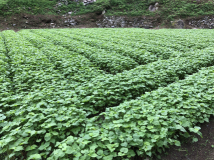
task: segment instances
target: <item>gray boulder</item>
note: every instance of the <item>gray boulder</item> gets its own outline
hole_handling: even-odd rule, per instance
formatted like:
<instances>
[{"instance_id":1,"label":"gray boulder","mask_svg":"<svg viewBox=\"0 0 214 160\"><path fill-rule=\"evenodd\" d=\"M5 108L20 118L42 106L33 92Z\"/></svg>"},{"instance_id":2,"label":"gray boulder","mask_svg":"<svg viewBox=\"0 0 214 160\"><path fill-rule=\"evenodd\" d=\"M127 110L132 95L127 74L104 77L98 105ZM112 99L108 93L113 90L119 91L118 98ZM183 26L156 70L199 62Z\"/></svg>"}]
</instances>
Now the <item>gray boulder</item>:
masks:
<instances>
[{"instance_id":1,"label":"gray boulder","mask_svg":"<svg viewBox=\"0 0 214 160\"><path fill-rule=\"evenodd\" d=\"M172 28L183 29L185 28L185 24L183 20L179 19L180 20L171 21L171 26Z\"/></svg>"}]
</instances>

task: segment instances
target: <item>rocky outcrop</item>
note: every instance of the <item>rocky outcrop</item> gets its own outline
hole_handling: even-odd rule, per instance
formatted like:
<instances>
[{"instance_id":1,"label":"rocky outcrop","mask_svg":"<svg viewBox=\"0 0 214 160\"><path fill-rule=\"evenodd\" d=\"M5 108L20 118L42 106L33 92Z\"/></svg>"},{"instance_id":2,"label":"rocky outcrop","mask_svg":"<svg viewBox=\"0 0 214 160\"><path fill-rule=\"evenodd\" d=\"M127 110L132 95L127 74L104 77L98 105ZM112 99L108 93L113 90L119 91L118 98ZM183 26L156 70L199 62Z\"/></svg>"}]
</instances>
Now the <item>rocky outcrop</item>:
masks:
<instances>
[{"instance_id":1,"label":"rocky outcrop","mask_svg":"<svg viewBox=\"0 0 214 160\"><path fill-rule=\"evenodd\" d=\"M194 28L207 29L214 29L214 16L206 16L202 17L194 18L186 20L186 23L190 26Z\"/></svg>"},{"instance_id":2,"label":"rocky outcrop","mask_svg":"<svg viewBox=\"0 0 214 160\"><path fill-rule=\"evenodd\" d=\"M96 25L100 28L123 28L127 27L144 28L152 28L157 25L158 21L158 19L156 19L145 17L132 17L130 18L122 16L104 16L104 18L96 22Z\"/></svg>"}]
</instances>

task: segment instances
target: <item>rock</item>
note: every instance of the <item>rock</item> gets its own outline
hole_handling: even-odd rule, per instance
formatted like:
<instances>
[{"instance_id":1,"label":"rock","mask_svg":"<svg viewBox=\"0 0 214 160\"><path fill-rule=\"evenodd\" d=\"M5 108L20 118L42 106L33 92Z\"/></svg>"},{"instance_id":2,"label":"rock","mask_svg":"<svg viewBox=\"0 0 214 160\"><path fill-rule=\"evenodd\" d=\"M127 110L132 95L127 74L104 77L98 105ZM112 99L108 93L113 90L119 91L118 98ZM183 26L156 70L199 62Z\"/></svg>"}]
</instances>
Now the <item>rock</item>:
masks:
<instances>
[{"instance_id":1,"label":"rock","mask_svg":"<svg viewBox=\"0 0 214 160\"><path fill-rule=\"evenodd\" d=\"M183 29L185 28L185 24L183 20L179 19L180 20L172 21L171 22L171 26L172 28Z\"/></svg>"},{"instance_id":2,"label":"rock","mask_svg":"<svg viewBox=\"0 0 214 160\"><path fill-rule=\"evenodd\" d=\"M156 5L150 5L149 7L149 11L153 12L157 11L159 7L159 3L158 2L154 4Z\"/></svg>"},{"instance_id":3,"label":"rock","mask_svg":"<svg viewBox=\"0 0 214 160\"><path fill-rule=\"evenodd\" d=\"M78 24L75 19L69 18L67 19L65 19L64 24L66 26L71 26L69 25L74 26Z\"/></svg>"},{"instance_id":4,"label":"rock","mask_svg":"<svg viewBox=\"0 0 214 160\"><path fill-rule=\"evenodd\" d=\"M83 5L86 5L96 2L96 0L83 0Z\"/></svg>"},{"instance_id":5,"label":"rock","mask_svg":"<svg viewBox=\"0 0 214 160\"><path fill-rule=\"evenodd\" d=\"M68 12L69 15L73 14L71 13L73 12Z\"/></svg>"},{"instance_id":6,"label":"rock","mask_svg":"<svg viewBox=\"0 0 214 160\"><path fill-rule=\"evenodd\" d=\"M23 18L27 19L29 18L25 15L24 14Z\"/></svg>"},{"instance_id":7,"label":"rock","mask_svg":"<svg viewBox=\"0 0 214 160\"><path fill-rule=\"evenodd\" d=\"M55 26L55 23L50 23L50 27L55 28L56 24Z\"/></svg>"},{"instance_id":8,"label":"rock","mask_svg":"<svg viewBox=\"0 0 214 160\"><path fill-rule=\"evenodd\" d=\"M57 6L60 6L58 7L62 6L62 3L58 3Z\"/></svg>"},{"instance_id":9,"label":"rock","mask_svg":"<svg viewBox=\"0 0 214 160\"><path fill-rule=\"evenodd\" d=\"M105 14L105 10L103 10L102 13L103 16Z\"/></svg>"}]
</instances>

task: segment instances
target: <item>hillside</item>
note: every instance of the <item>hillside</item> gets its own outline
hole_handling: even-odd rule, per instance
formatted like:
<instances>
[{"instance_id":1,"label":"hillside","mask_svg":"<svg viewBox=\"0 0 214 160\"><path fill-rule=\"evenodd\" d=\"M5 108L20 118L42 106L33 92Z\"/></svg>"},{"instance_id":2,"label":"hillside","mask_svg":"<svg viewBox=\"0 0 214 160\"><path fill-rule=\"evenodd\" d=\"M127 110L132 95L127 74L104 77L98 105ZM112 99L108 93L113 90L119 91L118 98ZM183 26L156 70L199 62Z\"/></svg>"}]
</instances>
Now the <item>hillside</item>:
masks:
<instances>
[{"instance_id":1,"label":"hillside","mask_svg":"<svg viewBox=\"0 0 214 160\"><path fill-rule=\"evenodd\" d=\"M58 27L69 26L74 27L77 23L82 25L76 27L97 27L98 20L103 21L103 16L121 16L125 17L129 19L135 17L145 17L151 19L151 18L155 19L156 23L151 25L158 26L169 26L172 21L179 19L187 19L191 17L195 18L208 15L214 15L214 1L212 0L144 0L98 0L95 2L88 5L84 5L82 1L78 0L73 1L65 0L0 0L0 19L1 23L0 28L4 29L17 28L17 29L24 28L46 28L51 27L50 23L55 23L54 27ZM63 20L66 16L73 17L75 22L70 25L65 24ZM71 19L66 19L65 21L70 23ZM139 26L133 25L130 27L141 27ZM108 25L106 26L101 25L101 27L108 27ZM25 21L29 19L30 22ZM143 28L147 28L144 25ZM209 26L204 28L210 28ZM33 19L33 22L30 21ZM114 27L118 27L117 25Z\"/></svg>"},{"instance_id":2,"label":"hillside","mask_svg":"<svg viewBox=\"0 0 214 160\"><path fill-rule=\"evenodd\" d=\"M98 0L94 3L89 5L84 6L83 3L80 2L61 0L62 2L55 0L0 0L0 16L7 16L15 14L23 13L36 14L47 14L49 15L56 14L60 15L72 11L72 15L76 15L89 13L94 12L99 13L106 9L106 15L121 15L136 16L145 15L149 16L160 15L164 19L168 20L172 20L178 17L182 18L190 16L194 16L209 15L214 14L214 9L213 11L214 4L213 0ZM159 10L155 12L150 12L148 9L150 5L157 3L159 3Z\"/></svg>"}]
</instances>

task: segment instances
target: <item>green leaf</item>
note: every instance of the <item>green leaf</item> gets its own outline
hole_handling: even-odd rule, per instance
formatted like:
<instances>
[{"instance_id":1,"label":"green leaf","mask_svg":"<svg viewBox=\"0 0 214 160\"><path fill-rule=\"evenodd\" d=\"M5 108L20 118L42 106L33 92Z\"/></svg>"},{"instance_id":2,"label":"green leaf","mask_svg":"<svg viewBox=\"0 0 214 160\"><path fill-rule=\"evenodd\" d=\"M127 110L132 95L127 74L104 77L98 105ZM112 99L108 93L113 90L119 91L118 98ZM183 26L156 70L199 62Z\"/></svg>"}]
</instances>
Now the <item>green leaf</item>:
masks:
<instances>
[{"instance_id":1,"label":"green leaf","mask_svg":"<svg viewBox=\"0 0 214 160\"><path fill-rule=\"evenodd\" d=\"M51 134L50 133L46 133L44 138L46 142L47 141L50 141L51 137Z\"/></svg>"},{"instance_id":2,"label":"green leaf","mask_svg":"<svg viewBox=\"0 0 214 160\"><path fill-rule=\"evenodd\" d=\"M181 146L180 142L176 140L175 143L176 146Z\"/></svg>"},{"instance_id":3,"label":"green leaf","mask_svg":"<svg viewBox=\"0 0 214 160\"><path fill-rule=\"evenodd\" d=\"M91 153L91 157L95 158L95 157L99 156L95 153L93 153L92 155Z\"/></svg>"},{"instance_id":4,"label":"green leaf","mask_svg":"<svg viewBox=\"0 0 214 160\"><path fill-rule=\"evenodd\" d=\"M99 149L97 153L99 155L103 155L103 150Z\"/></svg>"},{"instance_id":5,"label":"green leaf","mask_svg":"<svg viewBox=\"0 0 214 160\"><path fill-rule=\"evenodd\" d=\"M103 160L112 160L113 159L113 155L111 155L103 157Z\"/></svg>"},{"instance_id":6,"label":"green leaf","mask_svg":"<svg viewBox=\"0 0 214 160\"><path fill-rule=\"evenodd\" d=\"M120 146L127 147L128 143L126 142L120 144L122 145Z\"/></svg>"},{"instance_id":7,"label":"green leaf","mask_svg":"<svg viewBox=\"0 0 214 160\"><path fill-rule=\"evenodd\" d=\"M42 150L43 150L49 147L50 143L50 142L43 143L45 142L43 142L41 146L37 149Z\"/></svg>"},{"instance_id":8,"label":"green leaf","mask_svg":"<svg viewBox=\"0 0 214 160\"><path fill-rule=\"evenodd\" d=\"M26 148L26 152L27 151L33 150L37 148L37 145L31 145L33 146L29 146Z\"/></svg>"},{"instance_id":9,"label":"green leaf","mask_svg":"<svg viewBox=\"0 0 214 160\"><path fill-rule=\"evenodd\" d=\"M73 136L69 136L68 138L67 136L67 141L65 142L69 145L72 145L74 141L74 137Z\"/></svg>"},{"instance_id":10,"label":"green leaf","mask_svg":"<svg viewBox=\"0 0 214 160\"><path fill-rule=\"evenodd\" d=\"M28 159L29 160L33 159L34 160L38 160L42 159L41 155L39 154L35 154L31 155Z\"/></svg>"},{"instance_id":11,"label":"green leaf","mask_svg":"<svg viewBox=\"0 0 214 160\"><path fill-rule=\"evenodd\" d=\"M128 153L128 148L122 148L121 147L120 152L127 153Z\"/></svg>"},{"instance_id":12,"label":"green leaf","mask_svg":"<svg viewBox=\"0 0 214 160\"><path fill-rule=\"evenodd\" d=\"M110 144L106 145L108 149L112 152L116 149L114 144Z\"/></svg>"},{"instance_id":13,"label":"green leaf","mask_svg":"<svg viewBox=\"0 0 214 160\"><path fill-rule=\"evenodd\" d=\"M194 137L192 141L193 142L197 142L198 140L198 138Z\"/></svg>"},{"instance_id":14,"label":"green leaf","mask_svg":"<svg viewBox=\"0 0 214 160\"><path fill-rule=\"evenodd\" d=\"M56 156L57 160L60 156L60 159L62 156L63 158L65 154L62 150L58 149L53 152L55 158Z\"/></svg>"},{"instance_id":15,"label":"green leaf","mask_svg":"<svg viewBox=\"0 0 214 160\"><path fill-rule=\"evenodd\" d=\"M186 132L186 130L180 125L176 125L176 129L178 129L182 131L182 132Z\"/></svg>"},{"instance_id":16,"label":"green leaf","mask_svg":"<svg viewBox=\"0 0 214 160\"><path fill-rule=\"evenodd\" d=\"M14 151L19 151L24 150L23 146L17 146L19 147L15 147Z\"/></svg>"},{"instance_id":17,"label":"green leaf","mask_svg":"<svg viewBox=\"0 0 214 160\"><path fill-rule=\"evenodd\" d=\"M75 152L75 150L73 150L73 148L69 146L66 147L66 152L64 153L69 154L71 154Z\"/></svg>"}]
</instances>

